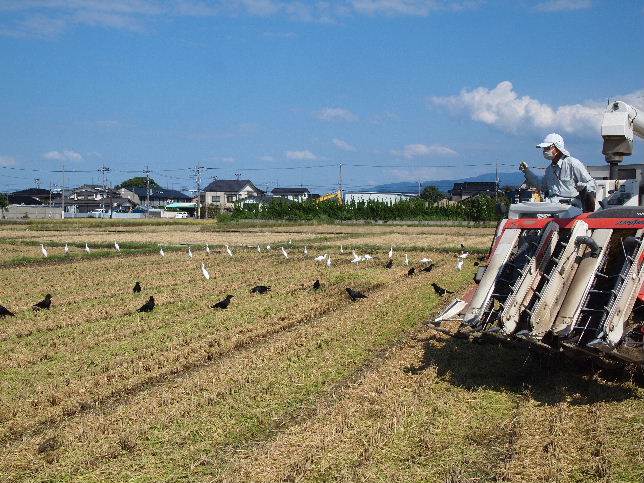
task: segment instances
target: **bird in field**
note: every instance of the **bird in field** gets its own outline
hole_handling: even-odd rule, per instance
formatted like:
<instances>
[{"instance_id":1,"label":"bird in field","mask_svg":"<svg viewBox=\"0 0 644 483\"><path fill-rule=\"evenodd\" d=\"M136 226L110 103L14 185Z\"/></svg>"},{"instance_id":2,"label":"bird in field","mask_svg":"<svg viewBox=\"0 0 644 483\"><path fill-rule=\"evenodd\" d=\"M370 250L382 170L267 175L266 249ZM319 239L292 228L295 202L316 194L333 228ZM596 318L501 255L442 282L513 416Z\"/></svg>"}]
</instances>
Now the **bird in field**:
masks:
<instances>
[{"instance_id":1,"label":"bird in field","mask_svg":"<svg viewBox=\"0 0 644 483\"><path fill-rule=\"evenodd\" d=\"M208 244L205 245L205 250L208 255L210 255L211 252Z\"/></svg>"},{"instance_id":2,"label":"bird in field","mask_svg":"<svg viewBox=\"0 0 644 483\"><path fill-rule=\"evenodd\" d=\"M69 253L69 248L67 243L66 242L64 249L64 253L67 254Z\"/></svg>"},{"instance_id":3,"label":"bird in field","mask_svg":"<svg viewBox=\"0 0 644 483\"><path fill-rule=\"evenodd\" d=\"M408 266L409 264L409 258L407 254L405 254L405 263L404 261L405 266Z\"/></svg>"},{"instance_id":4,"label":"bird in field","mask_svg":"<svg viewBox=\"0 0 644 483\"><path fill-rule=\"evenodd\" d=\"M481 255L477 257L477 261L481 262L485 260L486 256L487 255Z\"/></svg>"},{"instance_id":5,"label":"bird in field","mask_svg":"<svg viewBox=\"0 0 644 483\"><path fill-rule=\"evenodd\" d=\"M315 257L314 260L316 262L325 262L328 256L327 254L326 254Z\"/></svg>"},{"instance_id":6,"label":"bird in field","mask_svg":"<svg viewBox=\"0 0 644 483\"><path fill-rule=\"evenodd\" d=\"M332 264L332 260L330 256L329 256L326 261L326 264L327 268L331 268Z\"/></svg>"},{"instance_id":7,"label":"bird in field","mask_svg":"<svg viewBox=\"0 0 644 483\"><path fill-rule=\"evenodd\" d=\"M342 254L344 253L343 246L341 243L340 248L340 253Z\"/></svg>"},{"instance_id":8,"label":"bird in field","mask_svg":"<svg viewBox=\"0 0 644 483\"><path fill-rule=\"evenodd\" d=\"M289 239L288 244L291 245L292 245L292 239Z\"/></svg>"},{"instance_id":9,"label":"bird in field","mask_svg":"<svg viewBox=\"0 0 644 483\"><path fill-rule=\"evenodd\" d=\"M286 250L283 248L285 247L281 247L281 251L282 255L286 258L288 258L288 254Z\"/></svg>"},{"instance_id":10,"label":"bird in field","mask_svg":"<svg viewBox=\"0 0 644 483\"><path fill-rule=\"evenodd\" d=\"M408 277L413 276L415 273L415 267L412 267L408 270L407 275Z\"/></svg>"},{"instance_id":11,"label":"bird in field","mask_svg":"<svg viewBox=\"0 0 644 483\"><path fill-rule=\"evenodd\" d=\"M193 258L193 254L191 250L191 248L189 245L188 250L188 256L189 258Z\"/></svg>"},{"instance_id":12,"label":"bird in field","mask_svg":"<svg viewBox=\"0 0 644 483\"><path fill-rule=\"evenodd\" d=\"M347 287L346 290L351 300L354 302L362 298L367 298L367 296L360 292L356 290L350 289L352 288Z\"/></svg>"},{"instance_id":13,"label":"bird in field","mask_svg":"<svg viewBox=\"0 0 644 483\"><path fill-rule=\"evenodd\" d=\"M119 252L121 251L120 246L115 240L114 245L115 249L118 253Z\"/></svg>"},{"instance_id":14,"label":"bird in field","mask_svg":"<svg viewBox=\"0 0 644 483\"><path fill-rule=\"evenodd\" d=\"M228 308L229 305L231 300L234 296L232 295L226 295L226 297L222 300L218 302L211 306L211 308L216 308L224 310Z\"/></svg>"},{"instance_id":15,"label":"bird in field","mask_svg":"<svg viewBox=\"0 0 644 483\"><path fill-rule=\"evenodd\" d=\"M321 284L319 279L318 279L313 283L312 288L313 290L317 290L321 288Z\"/></svg>"},{"instance_id":16,"label":"bird in field","mask_svg":"<svg viewBox=\"0 0 644 483\"><path fill-rule=\"evenodd\" d=\"M163 250L161 246L159 253L162 258L163 256L164 258L165 254Z\"/></svg>"},{"instance_id":17,"label":"bird in field","mask_svg":"<svg viewBox=\"0 0 644 483\"><path fill-rule=\"evenodd\" d=\"M227 254L231 257L233 257L233 253L227 244L226 246L225 244Z\"/></svg>"},{"instance_id":18,"label":"bird in field","mask_svg":"<svg viewBox=\"0 0 644 483\"><path fill-rule=\"evenodd\" d=\"M385 267L387 269L391 269L393 266L393 259L389 259L386 264Z\"/></svg>"},{"instance_id":19,"label":"bird in field","mask_svg":"<svg viewBox=\"0 0 644 483\"><path fill-rule=\"evenodd\" d=\"M266 245L266 250L269 251L271 250L271 245L269 244L270 245Z\"/></svg>"},{"instance_id":20,"label":"bird in field","mask_svg":"<svg viewBox=\"0 0 644 483\"><path fill-rule=\"evenodd\" d=\"M305 256L308 255L308 250L306 245L305 244L303 252Z\"/></svg>"},{"instance_id":21,"label":"bird in field","mask_svg":"<svg viewBox=\"0 0 644 483\"><path fill-rule=\"evenodd\" d=\"M476 261L472 264L476 267L477 267L481 264L477 261Z\"/></svg>"},{"instance_id":22,"label":"bird in field","mask_svg":"<svg viewBox=\"0 0 644 483\"><path fill-rule=\"evenodd\" d=\"M261 253L261 250L260 245L257 245L257 252L260 253Z\"/></svg>"},{"instance_id":23,"label":"bird in field","mask_svg":"<svg viewBox=\"0 0 644 483\"><path fill-rule=\"evenodd\" d=\"M440 286L435 283L431 284L436 294L442 297L443 296L447 293L448 294L453 294L454 292L446 289Z\"/></svg>"},{"instance_id":24,"label":"bird in field","mask_svg":"<svg viewBox=\"0 0 644 483\"><path fill-rule=\"evenodd\" d=\"M353 252L354 257L353 258L351 261L351 263L353 263L357 265L362 261L365 259L361 256L359 256Z\"/></svg>"},{"instance_id":25,"label":"bird in field","mask_svg":"<svg viewBox=\"0 0 644 483\"><path fill-rule=\"evenodd\" d=\"M37 311L42 309L46 310L50 309L52 300L52 298L51 294L46 294L43 300L40 301L33 305L32 307L34 311Z\"/></svg>"},{"instance_id":26,"label":"bird in field","mask_svg":"<svg viewBox=\"0 0 644 483\"><path fill-rule=\"evenodd\" d=\"M369 254L365 254L364 256L363 254L363 259L366 261L372 260L373 258L374 257Z\"/></svg>"},{"instance_id":27,"label":"bird in field","mask_svg":"<svg viewBox=\"0 0 644 483\"><path fill-rule=\"evenodd\" d=\"M264 294L271 290L271 287L269 286L261 285L257 285L250 290L250 293L253 293Z\"/></svg>"},{"instance_id":28,"label":"bird in field","mask_svg":"<svg viewBox=\"0 0 644 483\"><path fill-rule=\"evenodd\" d=\"M42 243L40 246L41 247L41 251L42 255L46 258L48 257L48 252Z\"/></svg>"},{"instance_id":29,"label":"bird in field","mask_svg":"<svg viewBox=\"0 0 644 483\"><path fill-rule=\"evenodd\" d=\"M461 251L462 253L466 251L465 248L464 244L462 242L460 245L461 249Z\"/></svg>"},{"instance_id":30,"label":"bird in field","mask_svg":"<svg viewBox=\"0 0 644 483\"><path fill-rule=\"evenodd\" d=\"M5 307L1 305L0 306L0 317L3 317L10 316L12 317L16 315L13 313Z\"/></svg>"},{"instance_id":31,"label":"bird in field","mask_svg":"<svg viewBox=\"0 0 644 483\"><path fill-rule=\"evenodd\" d=\"M464 258L460 258L460 256L457 261L456 266L455 265L456 270L461 271L462 271L464 262Z\"/></svg>"},{"instance_id":32,"label":"bird in field","mask_svg":"<svg viewBox=\"0 0 644 483\"><path fill-rule=\"evenodd\" d=\"M206 280L208 280L210 279L210 275L203 262L201 264L201 270L203 275Z\"/></svg>"},{"instance_id":33,"label":"bird in field","mask_svg":"<svg viewBox=\"0 0 644 483\"><path fill-rule=\"evenodd\" d=\"M89 254L90 253L90 249L87 243L85 243L85 252Z\"/></svg>"},{"instance_id":34,"label":"bird in field","mask_svg":"<svg viewBox=\"0 0 644 483\"><path fill-rule=\"evenodd\" d=\"M153 296L150 296L147 302L140 307L137 311L137 312L142 313L151 312L155 307L155 300Z\"/></svg>"},{"instance_id":35,"label":"bird in field","mask_svg":"<svg viewBox=\"0 0 644 483\"><path fill-rule=\"evenodd\" d=\"M132 288L134 294L140 293L142 289L139 281L136 281L134 286L133 289Z\"/></svg>"},{"instance_id":36,"label":"bird in field","mask_svg":"<svg viewBox=\"0 0 644 483\"><path fill-rule=\"evenodd\" d=\"M393 245L392 245L388 253L389 260L390 259L394 258L393 257Z\"/></svg>"},{"instance_id":37,"label":"bird in field","mask_svg":"<svg viewBox=\"0 0 644 483\"><path fill-rule=\"evenodd\" d=\"M462 251L459 255L456 256L460 259L465 259L469 256L469 252Z\"/></svg>"},{"instance_id":38,"label":"bird in field","mask_svg":"<svg viewBox=\"0 0 644 483\"><path fill-rule=\"evenodd\" d=\"M422 272L430 272L434 269L434 265L433 263L421 269Z\"/></svg>"},{"instance_id":39,"label":"bird in field","mask_svg":"<svg viewBox=\"0 0 644 483\"><path fill-rule=\"evenodd\" d=\"M429 258L423 257L425 258L420 259L420 263L424 265L430 264L433 263L433 260Z\"/></svg>"}]
</instances>

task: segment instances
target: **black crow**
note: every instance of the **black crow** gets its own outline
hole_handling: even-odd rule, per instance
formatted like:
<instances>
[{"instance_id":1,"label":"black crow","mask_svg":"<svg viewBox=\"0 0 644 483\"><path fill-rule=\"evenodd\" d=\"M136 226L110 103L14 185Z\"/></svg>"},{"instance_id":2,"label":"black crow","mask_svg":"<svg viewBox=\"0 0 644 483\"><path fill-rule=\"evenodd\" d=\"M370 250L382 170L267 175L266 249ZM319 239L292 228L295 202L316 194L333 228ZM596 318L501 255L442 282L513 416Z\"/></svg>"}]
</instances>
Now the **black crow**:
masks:
<instances>
[{"instance_id":1,"label":"black crow","mask_svg":"<svg viewBox=\"0 0 644 483\"><path fill-rule=\"evenodd\" d=\"M354 303L357 299L363 298L367 298L367 296L358 291L352 289L348 287L347 286L346 290L349 296Z\"/></svg>"},{"instance_id":2,"label":"black crow","mask_svg":"<svg viewBox=\"0 0 644 483\"><path fill-rule=\"evenodd\" d=\"M133 293L140 293L142 289L139 281L136 281L134 286L132 290L133 290Z\"/></svg>"},{"instance_id":3,"label":"black crow","mask_svg":"<svg viewBox=\"0 0 644 483\"><path fill-rule=\"evenodd\" d=\"M385 266L386 269L391 269L393 266L393 259L389 259Z\"/></svg>"},{"instance_id":4,"label":"black crow","mask_svg":"<svg viewBox=\"0 0 644 483\"><path fill-rule=\"evenodd\" d=\"M413 276L415 273L415 269L416 268L412 267L408 270L407 275L408 276Z\"/></svg>"},{"instance_id":5,"label":"black crow","mask_svg":"<svg viewBox=\"0 0 644 483\"><path fill-rule=\"evenodd\" d=\"M51 306L51 301L52 297L51 294L46 294L44 298L44 299L37 303L32 307L34 311L37 311L43 309L49 309Z\"/></svg>"},{"instance_id":6,"label":"black crow","mask_svg":"<svg viewBox=\"0 0 644 483\"><path fill-rule=\"evenodd\" d=\"M251 293L255 293L264 294L271 290L271 287L269 286L261 285L257 285L250 290Z\"/></svg>"},{"instance_id":7,"label":"black crow","mask_svg":"<svg viewBox=\"0 0 644 483\"><path fill-rule=\"evenodd\" d=\"M313 290L317 290L320 289L321 285L321 284L318 278L313 284L312 287Z\"/></svg>"},{"instance_id":8,"label":"black crow","mask_svg":"<svg viewBox=\"0 0 644 483\"><path fill-rule=\"evenodd\" d=\"M435 283L433 283L431 284L436 294L437 294L440 296L442 296L446 294L451 294L455 293L453 291L449 291L446 289L440 286Z\"/></svg>"},{"instance_id":9,"label":"black crow","mask_svg":"<svg viewBox=\"0 0 644 483\"><path fill-rule=\"evenodd\" d=\"M233 296L234 295L227 295L224 299L218 302L211 306L211 308L227 309Z\"/></svg>"},{"instance_id":10,"label":"black crow","mask_svg":"<svg viewBox=\"0 0 644 483\"><path fill-rule=\"evenodd\" d=\"M422 272L431 272L434 268L434 264L431 264L421 269Z\"/></svg>"},{"instance_id":11,"label":"black crow","mask_svg":"<svg viewBox=\"0 0 644 483\"><path fill-rule=\"evenodd\" d=\"M477 261L472 264L477 267L480 265L478 261Z\"/></svg>"},{"instance_id":12,"label":"black crow","mask_svg":"<svg viewBox=\"0 0 644 483\"><path fill-rule=\"evenodd\" d=\"M137 312L150 312L154 309L155 305L155 300L153 296L150 296L150 297L146 303L137 310Z\"/></svg>"},{"instance_id":13,"label":"black crow","mask_svg":"<svg viewBox=\"0 0 644 483\"><path fill-rule=\"evenodd\" d=\"M4 306L0 305L0 317L11 316L15 316L15 314L10 311L6 308Z\"/></svg>"}]
</instances>

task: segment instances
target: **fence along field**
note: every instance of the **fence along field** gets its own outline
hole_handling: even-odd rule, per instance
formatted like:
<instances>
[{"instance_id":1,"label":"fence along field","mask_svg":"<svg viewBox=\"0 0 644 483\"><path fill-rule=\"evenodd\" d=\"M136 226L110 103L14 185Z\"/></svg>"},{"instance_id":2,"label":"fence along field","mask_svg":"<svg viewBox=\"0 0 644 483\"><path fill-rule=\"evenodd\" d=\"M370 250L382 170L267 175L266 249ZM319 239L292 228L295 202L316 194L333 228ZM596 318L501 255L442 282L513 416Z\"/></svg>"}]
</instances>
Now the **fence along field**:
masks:
<instances>
[{"instance_id":1,"label":"fence along field","mask_svg":"<svg viewBox=\"0 0 644 483\"><path fill-rule=\"evenodd\" d=\"M472 477L518 481L547 481L642 481L642 389L628 380L606 380L580 371L565 361L543 362L501 347L473 345L432 332L422 324L444 301L431 290L431 281L461 292L470 282L475 267L469 258L463 272L455 272L452 248L464 243L471 249L485 251L489 242L479 231L455 230L454 240L447 240L444 228L409 228L411 244L400 247L406 228L393 233L389 227L354 230L309 228L209 233L192 226L180 233L166 231L163 226L134 226L125 232L132 249L116 255L106 247L119 233L95 228L74 233L75 241L107 244L93 256L85 256L77 246L69 260L39 258L39 240L14 225L0 228L1 303L15 310L17 318L0 320L0 480L200 480L241 481L315 480L460 481ZM428 255L439 265L433 272L408 277L402 262L406 251L413 261ZM357 267L349 262L352 247L362 254L366 246L377 259ZM52 311L35 313L29 307L49 291L55 299ZM68 233L49 230L43 232L55 245L49 252L61 251ZM149 315L134 312L153 293L159 306ZM208 307L228 293L236 295L227 312ZM368 298L352 304L343 290L347 285L368 294ZM312 257L327 252L333 257L332 269L316 265ZM394 239L396 264L390 271L382 268ZM260 253L246 246L270 239L273 251ZM259 282L273 287L266 296L248 293ZM139 297L130 292L135 280L140 280L144 291ZM202 260L213 277L207 282L199 272ZM161 259L154 238L170 247ZM314 293L309 286L319 277L324 288ZM222 242L232 245L233 258L223 253ZM213 253L207 257L202 245L209 240ZM279 246L289 249L289 260L282 257ZM420 243L437 241L441 244L419 247ZM195 258L186 257L189 243ZM301 253L306 242L310 256Z\"/></svg>"}]
</instances>

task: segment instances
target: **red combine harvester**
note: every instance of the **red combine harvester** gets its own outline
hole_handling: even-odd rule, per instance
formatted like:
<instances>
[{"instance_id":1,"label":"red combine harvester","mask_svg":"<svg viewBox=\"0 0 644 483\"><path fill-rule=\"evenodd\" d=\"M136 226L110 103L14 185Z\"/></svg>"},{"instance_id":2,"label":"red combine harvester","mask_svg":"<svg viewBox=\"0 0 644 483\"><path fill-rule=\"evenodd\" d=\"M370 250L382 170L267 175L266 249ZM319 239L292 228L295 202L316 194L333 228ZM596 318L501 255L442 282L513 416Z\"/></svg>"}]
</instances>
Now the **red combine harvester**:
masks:
<instances>
[{"instance_id":1,"label":"red combine harvester","mask_svg":"<svg viewBox=\"0 0 644 483\"><path fill-rule=\"evenodd\" d=\"M575 206L558 203L523 203L510 205L508 218L499 222L486 267L481 267L475 279L479 286L464 300L455 300L434 322L438 327L443 321L460 320L460 331L496 337L552 351L644 366L644 210L640 198L640 181L636 179L618 180L618 164L633 151L633 135L644 137L644 116L628 104L618 101L609 106L602 121L603 152L609 165L609 180L598 180L596 211L584 214Z\"/></svg>"}]
</instances>

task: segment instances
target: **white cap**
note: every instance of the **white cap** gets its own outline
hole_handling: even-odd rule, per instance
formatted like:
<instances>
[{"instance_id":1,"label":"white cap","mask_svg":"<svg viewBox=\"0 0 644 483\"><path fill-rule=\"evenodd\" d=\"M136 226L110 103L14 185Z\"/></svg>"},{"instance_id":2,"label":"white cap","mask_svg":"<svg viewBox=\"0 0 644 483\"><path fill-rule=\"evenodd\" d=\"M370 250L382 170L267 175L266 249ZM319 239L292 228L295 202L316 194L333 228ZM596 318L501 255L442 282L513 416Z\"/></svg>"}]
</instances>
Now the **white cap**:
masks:
<instances>
[{"instance_id":1,"label":"white cap","mask_svg":"<svg viewBox=\"0 0 644 483\"><path fill-rule=\"evenodd\" d=\"M566 156L569 156L570 154L565 148L564 141L561 135L554 133L549 133L545 138L542 143L536 145L537 148L546 148L553 145Z\"/></svg>"}]
</instances>

